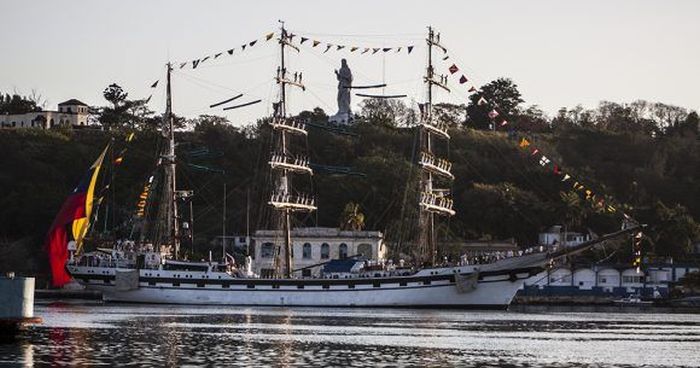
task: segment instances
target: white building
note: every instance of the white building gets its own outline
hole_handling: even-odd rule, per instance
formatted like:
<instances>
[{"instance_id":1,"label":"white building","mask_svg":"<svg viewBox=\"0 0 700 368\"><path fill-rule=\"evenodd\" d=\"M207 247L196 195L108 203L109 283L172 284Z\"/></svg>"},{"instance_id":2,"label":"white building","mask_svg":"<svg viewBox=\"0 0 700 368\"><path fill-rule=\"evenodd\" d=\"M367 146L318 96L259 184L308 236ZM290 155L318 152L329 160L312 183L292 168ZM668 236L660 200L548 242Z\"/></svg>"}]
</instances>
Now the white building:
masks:
<instances>
[{"instance_id":1,"label":"white building","mask_svg":"<svg viewBox=\"0 0 700 368\"><path fill-rule=\"evenodd\" d=\"M588 234L584 234L576 232L568 232L564 230L563 226L559 225L554 225L545 232L539 233L539 245L548 246L558 246L562 245L569 246L575 246L591 240L591 236Z\"/></svg>"},{"instance_id":2,"label":"white building","mask_svg":"<svg viewBox=\"0 0 700 368\"><path fill-rule=\"evenodd\" d=\"M292 263L295 270L336 259L344 259L350 257L356 257L356 259L369 259L380 260L385 258L387 250L383 240L383 234L378 231L344 231L336 228L311 227L307 228L296 228L291 231L292 243ZM274 274L274 255L276 246L280 246L282 267L284 266L284 237L282 231L264 230L257 230L254 235L252 241L254 252L253 272L265 277L269 277ZM321 267L315 267L303 270L301 274L305 276L319 276Z\"/></svg>"},{"instance_id":3,"label":"white building","mask_svg":"<svg viewBox=\"0 0 700 368\"><path fill-rule=\"evenodd\" d=\"M58 104L58 111L44 111L30 112L23 114L0 114L0 128L33 128L50 129L56 127L78 127L88 125L89 109L88 105L76 99L72 99Z\"/></svg>"},{"instance_id":4,"label":"white building","mask_svg":"<svg viewBox=\"0 0 700 368\"><path fill-rule=\"evenodd\" d=\"M670 283L677 282L683 278L687 273L696 271L700 269L697 265L665 263L644 265L640 271L632 267L610 266L605 265L586 268L577 268L573 272L568 268L564 267L546 271L532 277L526 282L526 286L535 286L539 288L562 287L573 287L579 290L597 290L604 293L613 293L623 291L627 293L636 293L643 289L668 289Z\"/></svg>"}]
</instances>

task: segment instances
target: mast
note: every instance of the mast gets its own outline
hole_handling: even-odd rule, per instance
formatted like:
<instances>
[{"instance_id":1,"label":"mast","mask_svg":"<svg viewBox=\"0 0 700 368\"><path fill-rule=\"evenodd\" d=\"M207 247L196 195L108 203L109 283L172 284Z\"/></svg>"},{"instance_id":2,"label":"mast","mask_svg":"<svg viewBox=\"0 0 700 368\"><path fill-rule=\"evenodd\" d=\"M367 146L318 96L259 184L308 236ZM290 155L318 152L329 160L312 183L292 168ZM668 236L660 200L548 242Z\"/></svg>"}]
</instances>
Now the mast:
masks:
<instances>
[{"instance_id":1,"label":"mast","mask_svg":"<svg viewBox=\"0 0 700 368\"><path fill-rule=\"evenodd\" d=\"M280 46L280 64L277 69L276 81L280 88L280 100L273 104L274 113L272 118L273 138L274 144L269 163L275 185L269 204L275 209L279 216L284 237L284 262L285 270L284 275L289 279L292 275L292 251L291 228L291 212L308 212L316 209L314 200L310 195L296 194L292 193L292 174L313 174L307 157L300 154L293 153L290 145L292 136L300 136L305 139L307 135L305 124L293 118L287 116L287 85L305 89L301 81L301 73L293 73L294 79L290 78L293 74L287 72L285 61L285 50L287 46L299 52L299 49L291 43L293 35L288 34L284 26L284 22L280 21L281 25L279 42ZM276 269L279 264L280 249L278 248L275 259Z\"/></svg>"},{"instance_id":2,"label":"mast","mask_svg":"<svg viewBox=\"0 0 700 368\"><path fill-rule=\"evenodd\" d=\"M419 204L419 236L421 259L421 263L428 263L432 266L436 265L437 249L437 237L435 231L435 215L446 216L451 216L456 213L452 208L453 203L448 189L436 188L435 184L453 181L454 177L451 172L451 163L444 158L439 158L435 152L438 137L447 145L449 141L448 126L444 123L435 120L433 116L433 86L436 86L448 92L450 91L446 84L446 77L442 75L436 78L432 61L432 54L434 46L445 51L439 40L439 33L436 35L432 27L428 27L428 36L426 40L428 48L426 74L424 78L427 88L427 101L420 106L421 115L420 124L420 151L418 163L421 169L419 188L420 193Z\"/></svg>"},{"instance_id":3,"label":"mast","mask_svg":"<svg viewBox=\"0 0 700 368\"><path fill-rule=\"evenodd\" d=\"M168 182L165 184L169 186L169 193L171 205L170 218L168 219L170 223L170 233L175 252L175 259L179 258L180 243L179 234L178 211L178 196L176 184L176 165L175 144L174 121L172 111L171 78L172 67L171 63L167 63L167 70L166 105L166 117L168 126L169 134L168 138L167 173Z\"/></svg>"},{"instance_id":4,"label":"mast","mask_svg":"<svg viewBox=\"0 0 700 368\"><path fill-rule=\"evenodd\" d=\"M225 263L226 259L226 202L227 200L226 183L224 183L223 188L223 202L222 225L222 259Z\"/></svg>"}]
</instances>

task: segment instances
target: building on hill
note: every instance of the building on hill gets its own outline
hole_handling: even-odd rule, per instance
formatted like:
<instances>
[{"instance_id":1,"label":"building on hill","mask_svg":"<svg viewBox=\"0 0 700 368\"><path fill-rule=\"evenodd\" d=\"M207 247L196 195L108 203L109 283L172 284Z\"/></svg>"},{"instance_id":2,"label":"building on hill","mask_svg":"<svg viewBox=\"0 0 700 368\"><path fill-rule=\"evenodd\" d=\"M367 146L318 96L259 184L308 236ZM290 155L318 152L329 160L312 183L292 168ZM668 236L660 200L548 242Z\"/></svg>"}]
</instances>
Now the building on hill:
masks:
<instances>
[{"instance_id":1,"label":"building on hill","mask_svg":"<svg viewBox=\"0 0 700 368\"><path fill-rule=\"evenodd\" d=\"M587 234L566 231L564 227L560 225L554 225L546 231L539 234L539 245L551 247L564 246L576 246L587 241L591 241L591 236Z\"/></svg>"},{"instance_id":2,"label":"building on hill","mask_svg":"<svg viewBox=\"0 0 700 368\"><path fill-rule=\"evenodd\" d=\"M0 128L30 128L49 129L57 127L84 127L88 125L89 109L88 105L76 99L72 99L58 104L58 110L54 111L49 110L29 112L22 114L0 114Z\"/></svg>"},{"instance_id":3,"label":"building on hill","mask_svg":"<svg viewBox=\"0 0 700 368\"><path fill-rule=\"evenodd\" d=\"M358 259L383 260L386 256L387 252L382 233L378 231L345 231L337 228L317 227L307 227L303 228L295 228L291 231L292 241L292 263L295 270L315 265L320 267L306 268L300 273L304 276L319 276L321 272L321 264L334 260L342 260L351 257ZM264 277L271 277L274 273L274 258L275 247L283 244L284 240L282 231L268 230L257 230L252 238L254 260L253 267L254 272Z\"/></svg>"}]
</instances>

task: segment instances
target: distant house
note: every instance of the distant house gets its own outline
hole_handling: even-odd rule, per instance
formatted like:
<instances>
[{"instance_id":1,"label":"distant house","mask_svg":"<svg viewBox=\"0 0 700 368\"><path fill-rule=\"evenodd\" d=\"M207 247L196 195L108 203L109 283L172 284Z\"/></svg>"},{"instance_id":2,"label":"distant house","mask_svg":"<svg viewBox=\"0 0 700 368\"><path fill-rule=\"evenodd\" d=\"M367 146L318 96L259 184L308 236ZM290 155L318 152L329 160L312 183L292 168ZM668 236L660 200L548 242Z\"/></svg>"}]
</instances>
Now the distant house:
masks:
<instances>
[{"instance_id":1,"label":"distant house","mask_svg":"<svg viewBox=\"0 0 700 368\"><path fill-rule=\"evenodd\" d=\"M546 231L539 234L539 245L546 246L575 246L591 240L591 236L588 234L581 234L583 233L565 231L563 226L560 225L556 225L551 227Z\"/></svg>"},{"instance_id":2,"label":"distant house","mask_svg":"<svg viewBox=\"0 0 700 368\"><path fill-rule=\"evenodd\" d=\"M58 104L58 110L54 111L47 110L43 111L30 112L23 114L0 114L0 128L30 128L49 129L57 127L83 127L88 125L89 109L88 105L76 99L72 99Z\"/></svg>"}]
</instances>

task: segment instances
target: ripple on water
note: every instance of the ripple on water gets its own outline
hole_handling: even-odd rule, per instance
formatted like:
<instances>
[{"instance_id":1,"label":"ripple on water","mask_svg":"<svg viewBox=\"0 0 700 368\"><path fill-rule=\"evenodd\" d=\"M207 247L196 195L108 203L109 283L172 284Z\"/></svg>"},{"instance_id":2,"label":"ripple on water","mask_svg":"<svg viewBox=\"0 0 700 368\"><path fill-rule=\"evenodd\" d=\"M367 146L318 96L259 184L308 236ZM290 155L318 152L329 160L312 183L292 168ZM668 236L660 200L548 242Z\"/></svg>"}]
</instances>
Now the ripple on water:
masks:
<instances>
[{"instance_id":1,"label":"ripple on water","mask_svg":"<svg viewBox=\"0 0 700 368\"><path fill-rule=\"evenodd\" d=\"M82 365L193 366L209 365L252 366L421 366L535 367L652 366L696 366L700 360L700 315L686 315L563 313L525 313L422 310L196 307L110 305L37 306L36 313L44 318L44 324L28 330L19 342L0 346L0 365Z\"/></svg>"}]
</instances>

